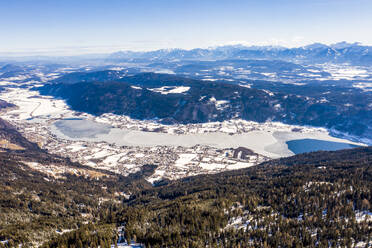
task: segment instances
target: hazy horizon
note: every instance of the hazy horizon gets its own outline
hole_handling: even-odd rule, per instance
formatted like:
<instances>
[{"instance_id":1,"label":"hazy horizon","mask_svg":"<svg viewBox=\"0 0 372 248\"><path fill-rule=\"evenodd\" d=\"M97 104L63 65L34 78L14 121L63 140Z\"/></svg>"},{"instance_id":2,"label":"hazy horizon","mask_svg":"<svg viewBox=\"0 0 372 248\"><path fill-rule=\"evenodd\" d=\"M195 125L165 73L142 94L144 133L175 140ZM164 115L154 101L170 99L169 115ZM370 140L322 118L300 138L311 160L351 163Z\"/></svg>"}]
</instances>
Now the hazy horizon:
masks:
<instances>
[{"instance_id":1,"label":"hazy horizon","mask_svg":"<svg viewBox=\"0 0 372 248\"><path fill-rule=\"evenodd\" d=\"M366 46L371 46L368 44L364 44L356 41L352 42L344 41L340 41L335 43L328 43L315 42L306 44L299 46L286 46L275 44L264 44L266 43L251 44L247 42L237 42L239 43L232 42L224 44L202 47L185 48L179 47L156 48L152 49L127 49L123 47L67 47L50 50L48 49L35 49L22 51L12 52L0 52L0 57L6 58L29 57L61 57L68 56L66 57L83 56L101 56L108 55L113 53L122 52L148 52L162 50L177 50L177 49L181 50L206 49L215 49L219 47L230 46L255 47L265 47L292 48L296 48L305 47L314 44L322 44L330 46L340 43L356 44Z\"/></svg>"},{"instance_id":2,"label":"hazy horizon","mask_svg":"<svg viewBox=\"0 0 372 248\"><path fill-rule=\"evenodd\" d=\"M4 0L0 3L2 30L4 35L0 41L0 55L51 55L72 55L102 53L109 53L122 50L145 51L172 48L190 49L211 47L221 45L242 43L244 45L272 45L290 47L298 47L317 42L327 44L337 43L341 41L358 42L367 45L372 45L372 35L369 31L372 23L372 17L369 12L372 8L372 2L367 0L334 0L322 1L318 0L308 1L283 0L253 1L234 0L230 1L215 0L195 1L171 1L167 0L151 1L121 1L117 0L103 1L96 0L88 1L58 1L40 0L34 1L22 0L16 1Z\"/></svg>"}]
</instances>

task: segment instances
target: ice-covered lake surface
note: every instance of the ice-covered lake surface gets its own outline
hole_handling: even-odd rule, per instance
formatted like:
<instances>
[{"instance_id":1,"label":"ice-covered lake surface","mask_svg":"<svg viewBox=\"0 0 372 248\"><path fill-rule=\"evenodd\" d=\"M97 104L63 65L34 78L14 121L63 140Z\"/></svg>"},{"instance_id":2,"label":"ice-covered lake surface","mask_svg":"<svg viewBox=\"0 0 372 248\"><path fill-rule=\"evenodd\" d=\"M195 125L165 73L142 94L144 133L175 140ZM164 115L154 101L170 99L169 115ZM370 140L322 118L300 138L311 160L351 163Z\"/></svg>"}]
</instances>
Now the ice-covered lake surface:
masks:
<instances>
[{"instance_id":1,"label":"ice-covered lake surface","mask_svg":"<svg viewBox=\"0 0 372 248\"><path fill-rule=\"evenodd\" d=\"M334 151L344 149L359 147L356 145L347 143L330 141L314 139L299 139L297 140L290 140L285 143L288 145L288 149L292 151L293 153L298 154L309 152L318 151Z\"/></svg>"},{"instance_id":2,"label":"ice-covered lake surface","mask_svg":"<svg viewBox=\"0 0 372 248\"><path fill-rule=\"evenodd\" d=\"M71 138L93 138L97 136L95 135L102 134L107 134L109 133L111 128L110 125L104 123L100 123L89 120L77 118L69 118L67 119L61 120L54 123L55 126L60 130L67 136Z\"/></svg>"},{"instance_id":3,"label":"ice-covered lake surface","mask_svg":"<svg viewBox=\"0 0 372 248\"><path fill-rule=\"evenodd\" d=\"M231 134L219 132L207 133L191 133L178 135L166 133L139 131L112 127L108 124L96 122L92 120L82 119L63 119L54 123L51 127L51 131L60 138L73 140L96 141L103 141L122 146L142 146L146 147L159 146L176 146L191 147L197 145L206 145L218 148L235 148L241 146L248 148L260 154L274 158L288 156L299 153L320 150L326 150L327 147L333 150L355 147L352 142L332 137L324 133L307 133L274 131L263 131L259 130L246 133L236 134Z\"/></svg>"}]
</instances>

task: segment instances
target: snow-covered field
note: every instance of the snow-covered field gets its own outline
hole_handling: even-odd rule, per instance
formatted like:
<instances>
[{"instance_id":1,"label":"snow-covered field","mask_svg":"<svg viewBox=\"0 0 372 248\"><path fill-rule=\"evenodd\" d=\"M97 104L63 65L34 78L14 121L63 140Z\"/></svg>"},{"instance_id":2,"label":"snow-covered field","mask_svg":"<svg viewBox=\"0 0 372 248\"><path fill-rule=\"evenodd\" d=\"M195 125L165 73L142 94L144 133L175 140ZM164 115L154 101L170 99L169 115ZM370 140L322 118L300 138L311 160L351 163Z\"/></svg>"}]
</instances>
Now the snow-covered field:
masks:
<instances>
[{"instance_id":1,"label":"snow-covered field","mask_svg":"<svg viewBox=\"0 0 372 248\"><path fill-rule=\"evenodd\" d=\"M370 68L363 67L359 66L353 66L346 64L342 65L342 64L322 64L317 66L321 67L324 71L325 71L331 74L331 78L320 78L320 80L329 79L333 79L337 80L344 79L348 80L361 79L367 79L372 77L372 73Z\"/></svg>"},{"instance_id":2,"label":"snow-covered field","mask_svg":"<svg viewBox=\"0 0 372 248\"><path fill-rule=\"evenodd\" d=\"M357 83L353 85L354 87L359 88L366 92L371 92L372 90L372 83L369 83L364 82L360 83Z\"/></svg>"},{"instance_id":3,"label":"snow-covered field","mask_svg":"<svg viewBox=\"0 0 372 248\"><path fill-rule=\"evenodd\" d=\"M11 111L2 117L6 119L10 119L21 120L26 121L26 120L34 117L49 118L63 118L70 112L67 106L63 100L58 100L51 97L40 96L38 92L27 89L17 88L13 88L1 93L0 98L1 99L14 104L18 106L18 108Z\"/></svg>"},{"instance_id":4,"label":"snow-covered field","mask_svg":"<svg viewBox=\"0 0 372 248\"><path fill-rule=\"evenodd\" d=\"M179 86L162 86L164 87L156 88L148 88L148 90L159 93L167 95L168 94L179 94L187 92L190 88L191 87Z\"/></svg>"}]
</instances>

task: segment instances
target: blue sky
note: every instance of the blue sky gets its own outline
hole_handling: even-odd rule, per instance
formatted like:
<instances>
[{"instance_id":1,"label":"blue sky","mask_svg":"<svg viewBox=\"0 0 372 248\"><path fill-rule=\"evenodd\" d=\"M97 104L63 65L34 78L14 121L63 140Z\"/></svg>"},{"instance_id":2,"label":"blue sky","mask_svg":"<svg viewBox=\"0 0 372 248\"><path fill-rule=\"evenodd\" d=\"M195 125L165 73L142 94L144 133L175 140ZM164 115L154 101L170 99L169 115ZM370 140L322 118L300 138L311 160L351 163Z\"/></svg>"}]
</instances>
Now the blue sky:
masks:
<instances>
[{"instance_id":1,"label":"blue sky","mask_svg":"<svg viewBox=\"0 0 372 248\"><path fill-rule=\"evenodd\" d=\"M0 53L8 53L15 52L48 54L46 53L64 54L100 52L109 52L119 50L149 50L163 48L183 48L206 47L227 44L241 43L245 44L299 46L314 42L333 43L340 41L359 42L372 46L372 0L225 0L92 0L0 0L0 7Z\"/></svg>"}]
</instances>

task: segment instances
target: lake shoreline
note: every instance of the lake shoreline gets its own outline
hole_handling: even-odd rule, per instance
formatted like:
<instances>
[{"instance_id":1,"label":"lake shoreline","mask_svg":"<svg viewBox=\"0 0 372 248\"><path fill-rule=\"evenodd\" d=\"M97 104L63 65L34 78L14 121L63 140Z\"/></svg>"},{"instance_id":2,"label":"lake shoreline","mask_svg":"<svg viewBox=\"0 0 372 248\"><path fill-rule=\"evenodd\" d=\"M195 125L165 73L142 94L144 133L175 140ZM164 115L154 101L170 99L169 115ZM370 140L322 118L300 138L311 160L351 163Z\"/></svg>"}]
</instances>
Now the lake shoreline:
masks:
<instances>
[{"instance_id":1,"label":"lake shoreline","mask_svg":"<svg viewBox=\"0 0 372 248\"><path fill-rule=\"evenodd\" d=\"M289 132L271 130L265 131L261 130L238 134L230 134L219 132L203 133L175 134L139 131L126 129L114 128L108 125L85 119L79 119L75 120L67 119L65 120L59 120L50 126L51 132L61 139L70 140L77 140L93 142L105 142L121 146L138 146L142 147L165 146L175 146L192 147L196 145L200 145L218 148L236 148L241 146L250 149L259 154L272 158L287 157L295 154L288 146L287 142L293 140L309 139L357 145L363 145L351 141L334 137L325 132L317 131L304 133L295 131Z\"/></svg>"}]
</instances>

